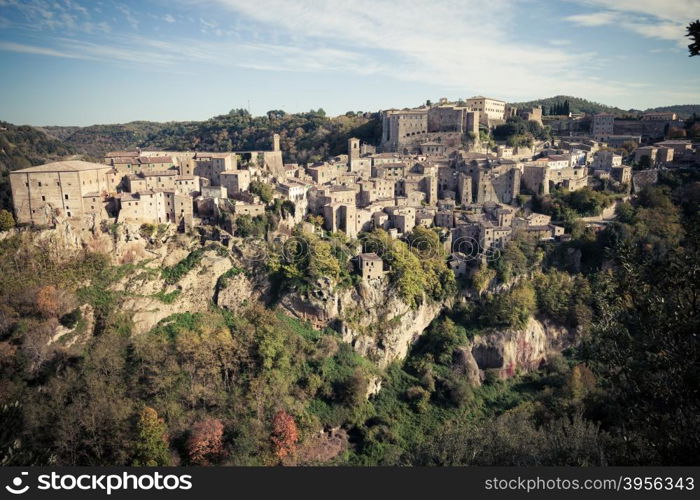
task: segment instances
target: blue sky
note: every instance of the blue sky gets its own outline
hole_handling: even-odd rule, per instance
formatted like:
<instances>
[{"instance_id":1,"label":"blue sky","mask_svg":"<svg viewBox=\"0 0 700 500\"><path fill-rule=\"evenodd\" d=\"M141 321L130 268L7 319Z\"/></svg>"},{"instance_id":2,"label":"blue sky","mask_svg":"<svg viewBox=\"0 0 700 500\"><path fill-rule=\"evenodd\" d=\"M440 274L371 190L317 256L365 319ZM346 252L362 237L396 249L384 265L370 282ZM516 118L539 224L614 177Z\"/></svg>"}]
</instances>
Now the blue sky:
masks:
<instances>
[{"instance_id":1,"label":"blue sky","mask_svg":"<svg viewBox=\"0 0 700 500\"><path fill-rule=\"evenodd\" d=\"M259 115L273 108L293 112L323 107L329 114L417 105L428 99L468 97L479 93L514 102L564 93L626 108L643 108L671 104L700 103L700 57L688 58L684 26L700 15L700 0L304 0L151 0L110 2L97 0L0 0L0 119L20 124L43 125L83 125L141 120L201 120L242 106Z\"/></svg>"}]
</instances>

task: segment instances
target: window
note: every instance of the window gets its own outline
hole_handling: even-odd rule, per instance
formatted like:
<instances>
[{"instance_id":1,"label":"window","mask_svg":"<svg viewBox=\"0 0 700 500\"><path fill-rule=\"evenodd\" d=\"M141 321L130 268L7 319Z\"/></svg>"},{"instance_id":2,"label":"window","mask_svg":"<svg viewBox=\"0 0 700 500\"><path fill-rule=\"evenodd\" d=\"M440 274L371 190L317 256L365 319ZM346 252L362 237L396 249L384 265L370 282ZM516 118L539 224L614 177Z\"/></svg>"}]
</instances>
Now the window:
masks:
<instances>
[{"instance_id":1,"label":"window","mask_svg":"<svg viewBox=\"0 0 700 500\"><path fill-rule=\"evenodd\" d=\"M69 199L69 195L67 194L65 194L65 200L68 200Z\"/></svg>"},{"instance_id":2,"label":"window","mask_svg":"<svg viewBox=\"0 0 700 500\"><path fill-rule=\"evenodd\" d=\"M45 196L41 196L42 201L46 201L46 200Z\"/></svg>"},{"instance_id":3,"label":"window","mask_svg":"<svg viewBox=\"0 0 700 500\"><path fill-rule=\"evenodd\" d=\"M39 188L40 186L41 188L42 184L39 180L38 185Z\"/></svg>"}]
</instances>

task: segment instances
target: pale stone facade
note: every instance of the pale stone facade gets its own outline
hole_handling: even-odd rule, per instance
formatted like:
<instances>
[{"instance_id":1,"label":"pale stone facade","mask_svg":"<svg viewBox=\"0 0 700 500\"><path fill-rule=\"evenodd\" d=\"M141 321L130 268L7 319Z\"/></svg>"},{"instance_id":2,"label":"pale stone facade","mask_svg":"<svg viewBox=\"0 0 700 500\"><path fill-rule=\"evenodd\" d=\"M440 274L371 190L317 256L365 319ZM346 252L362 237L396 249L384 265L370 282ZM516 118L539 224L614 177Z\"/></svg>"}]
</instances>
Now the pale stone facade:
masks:
<instances>
[{"instance_id":1,"label":"pale stone facade","mask_svg":"<svg viewBox=\"0 0 700 500\"><path fill-rule=\"evenodd\" d=\"M18 170L10 172L10 181L16 218L19 223L49 224L55 216L79 217L87 213L103 213L101 208L87 208L101 206L102 202L96 204L99 199L103 199L109 193L114 191L114 186L110 185L107 173L112 170L111 166L100 164L74 160L62 161Z\"/></svg>"},{"instance_id":2,"label":"pale stone facade","mask_svg":"<svg viewBox=\"0 0 700 500\"><path fill-rule=\"evenodd\" d=\"M466 101L469 108L474 111L481 113L489 120L505 120L505 111L506 103L503 101L482 96L477 96L468 99Z\"/></svg>"}]
</instances>

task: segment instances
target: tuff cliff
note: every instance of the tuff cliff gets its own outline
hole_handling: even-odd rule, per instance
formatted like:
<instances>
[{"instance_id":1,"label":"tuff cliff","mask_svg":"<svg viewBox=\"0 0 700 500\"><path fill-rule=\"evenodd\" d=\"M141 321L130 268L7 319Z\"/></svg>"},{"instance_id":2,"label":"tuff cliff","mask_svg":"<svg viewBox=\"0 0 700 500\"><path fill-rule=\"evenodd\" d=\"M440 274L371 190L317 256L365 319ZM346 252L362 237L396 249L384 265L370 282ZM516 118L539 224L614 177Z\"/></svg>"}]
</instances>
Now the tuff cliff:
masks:
<instances>
[{"instance_id":1,"label":"tuff cliff","mask_svg":"<svg viewBox=\"0 0 700 500\"><path fill-rule=\"evenodd\" d=\"M416 308L412 308L398 297L395 291L384 281L368 285L363 283L353 288L334 291L328 281L319 283L313 292L304 298L297 294L286 294L279 303L287 313L309 322L318 328L332 327L341 334L343 340L353 346L355 350L383 368L396 359L403 359L407 354L410 346L436 317L444 307L444 303L425 300Z\"/></svg>"},{"instance_id":2,"label":"tuff cliff","mask_svg":"<svg viewBox=\"0 0 700 500\"><path fill-rule=\"evenodd\" d=\"M461 347L454 352L454 368L468 377L472 385L480 385L489 370L499 378L509 378L520 372L526 372L538 369L554 355L575 344L577 336L575 331L555 324L548 320L530 317L525 327L518 329L509 328L501 330L493 329L476 336L467 346Z\"/></svg>"},{"instance_id":3,"label":"tuff cliff","mask_svg":"<svg viewBox=\"0 0 700 500\"><path fill-rule=\"evenodd\" d=\"M111 254L114 264L132 263L135 268L110 287L121 296L120 307L130 313L134 334L143 334L173 313L204 312L213 304L236 313L257 302L269 302L270 285L264 273L246 263L255 260L245 253L256 252L239 241L229 246L230 252L215 244L202 247L199 238L177 234L169 230L145 234L142 227L123 225L107 228L97 227L88 223L80 226L66 222L47 230L31 233L32 240L60 253L84 249ZM404 302L386 280L339 289L330 280L322 279L307 294L285 293L277 303L287 314L307 321L317 328L332 328L359 353L371 360L380 368L385 368L392 362L406 357L412 344L452 301L435 302L425 299L414 309ZM484 331L454 353L454 368L462 373L475 385L479 385L489 371L504 379L519 372L535 370L550 357L575 343L576 333L544 319L531 318L523 329L493 329ZM174 282L169 282L162 276L162 269L179 265L194 249L200 252L197 262ZM91 311L84 312L91 318Z\"/></svg>"},{"instance_id":4,"label":"tuff cliff","mask_svg":"<svg viewBox=\"0 0 700 500\"><path fill-rule=\"evenodd\" d=\"M317 328L331 327L340 332L344 341L352 345L356 351L376 363L380 368L384 368L392 362L406 357L411 345L451 302L425 302L414 309L409 308L384 281L370 286L362 284L354 288L333 292L327 283L319 283L314 292L305 297L294 294L285 295L280 304L288 314L310 322ZM487 329L483 331L467 344L454 352L454 367L468 378L473 385L480 385L488 371L492 371L498 378L509 378L521 372L536 370L554 354L559 353L576 342L576 332L555 324L547 319L530 317L524 328Z\"/></svg>"}]
</instances>

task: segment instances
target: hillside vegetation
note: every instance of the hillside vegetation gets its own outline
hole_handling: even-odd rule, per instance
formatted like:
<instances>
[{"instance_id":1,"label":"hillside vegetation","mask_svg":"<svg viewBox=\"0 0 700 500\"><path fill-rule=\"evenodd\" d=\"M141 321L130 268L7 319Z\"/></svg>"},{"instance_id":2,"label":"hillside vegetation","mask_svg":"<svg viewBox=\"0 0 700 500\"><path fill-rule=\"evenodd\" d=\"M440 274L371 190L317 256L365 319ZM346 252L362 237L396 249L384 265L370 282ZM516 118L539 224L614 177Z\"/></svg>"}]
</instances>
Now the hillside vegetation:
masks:
<instances>
[{"instance_id":1,"label":"hillside vegetation","mask_svg":"<svg viewBox=\"0 0 700 500\"><path fill-rule=\"evenodd\" d=\"M6 428L0 435L0 463L8 465L208 465L332 464L337 465L696 465L700 444L697 331L700 319L696 297L700 272L700 176L692 169L662 173L659 186L649 187L618 207L618 218L599 233L579 226L565 244L516 238L471 280L452 281L442 253L426 256L416 243L406 252L405 243L436 240L433 230L418 228L404 241L392 240L383 256L391 262L390 285L406 300L442 300L468 288L470 299L449 304L413 345L407 357L382 369L356 352L334 329L317 330L250 296L229 310L214 300L203 309L177 308L143 332L126 303L157 299L152 311L167 307L203 283L221 292L256 278L275 279L276 289L319 291L307 279L328 277L340 287L354 287L348 255L335 255L331 243L341 235L319 234L303 238L316 251L307 258L285 261L273 252L248 267L235 256L246 247L241 241L234 252L214 242L203 245L182 235L178 241L191 252L168 265L146 260L115 265L108 256L87 249L62 253L46 233L21 232L0 240L0 418ZM459 355L470 342L496 328L521 328L533 315L581 330L583 343L547 360L538 370L502 380L496 371L485 367L483 386L471 385ZM589 193L582 199L557 198L558 202L585 212L594 200ZM381 378L382 390L367 399L371 381ZM487 287L490 280L505 287Z\"/></svg>"},{"instance_id":2,"label":"hillside vegetation","mask_svg":"<svg viewBox=\"0 0 700 500\"><path fill-rule=\"evenodd\" d=\"M694 114L700 115L700 104L687 104L685 105L675 105L658 107L654 108L650 108L645 111L650 112L674 112L678 114L682 118L686 118L690 117Z\"/></svg>"},{"instance_id":3,"label":"hillside vegetation","mask_svg":"<svg viewBox=\"0 0 700 500\"><path fill-rule=\"evenodd\" d=\"M76 150L96 159L101 159L105 152L135 148L143 143L151 136L155 134L169 124L145 121L136 121L124 124L93 125L86 127L44 127L43 130L59 139Z\"/></svg>"},{"instance_id":4,"label":"hillside vegetation","mask_svg":"<svg viewBox=\"0 0 700 500\"><path fill-rule=\"evenodd\" d=\"M563 95L559 95L553 97L537 99L531 101L511 103L515 106L519 108L542 106L544 111L550 110L564 104L565 101L568 101L571 113L584 113L588 114L605 113L609 113L621 116L645 112L674 112L678 114L680 118L686 118L690 117L694 114L700 114L700 104L692 104L661 106L647 109L643 111L635 109L626 110L581 98Z\"/></svg>"},{"instance_id":5,"label":"hillside vegetation","mask_svg":"<svg viewBox=\"0 0 700 500\"><path fill-rule=\"evenodd\" d=\"M604 113L610 113L618 115L623 115L628 113L628 111L612 106L607 105L571 96L560 95L552 97L523 102L512 103L515 107L522 108L540 106L549 109L568 101L571 113L585 113L589 114Z\"/></svg>"},{"instance_id":6,"label":"hillside vegetation","mask_svg":"<svg viewBox=\"0 0 700 500\"><path fill-rule=\"evenodd\" d=\"M263 116L254 117L247 110L237 109L225 114L216 116L204 121L188 121L163 123L140 121L125 124L97 125L79 128L71 127L44 127L45 131L59 138L76 151L97 159L109 151L143 148L171 150L227 151L265 150L272 148L271 137L273 133L280 133L285 162L298 162L319 161L329 156L346 152L348 138L355 136L368 143L377 143L382 129L378 114L356 114L351 112L337 117L328 117L323 110L291 114L278 110L269 111Z\"/></svg>"}]
</instances>

